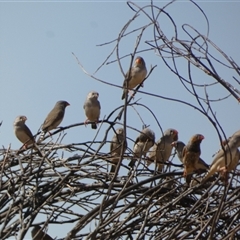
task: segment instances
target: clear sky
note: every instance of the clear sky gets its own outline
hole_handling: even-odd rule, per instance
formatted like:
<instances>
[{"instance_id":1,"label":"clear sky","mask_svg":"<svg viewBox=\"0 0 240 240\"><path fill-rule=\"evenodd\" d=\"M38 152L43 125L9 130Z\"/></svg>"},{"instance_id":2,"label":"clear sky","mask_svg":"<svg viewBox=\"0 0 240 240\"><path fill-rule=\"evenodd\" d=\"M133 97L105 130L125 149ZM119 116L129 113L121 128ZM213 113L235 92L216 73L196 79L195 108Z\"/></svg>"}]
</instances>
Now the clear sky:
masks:
<instances>
[{"instance_id":1,"label":"clear sky","mask_svg":"<svg viewBox=\"0 0 240 240\"><path fill-rule=\"evenodd\" d=\"M0 119L3 123L0 129L0 144L6 148L11 144L13 149L17 149L22 145L13 134L13 121L17 115L27 115L27 126L35 133L43 122L47 114L58 100L67 100L71 105L66 110L66 114L61 126L65 126L86 121L83 109L83 104L88 92L94 90L99 91L101 106L101 119L123 103L121 99L122 89L100 83L86 75L80 68L72 54L74 53L89 73L93 73L102 63L113 49L114 43L99 47L95 46L117 38L120 31L134 13L127 5L125 1L93 1L89 2L81 1L0 1ZM202 133L205 137L202 143L202 157L209 165L212 160L212 155L219 147L219 141L216 131L206 118L195 110L181 104L138 93L135 99L141 98L140 103L145 104L154 112L164 130L171 127L178 130L180 140L187 142L194 133ZM196 1L208 17L210 25L210 39L215 43L229 56L239 63L240 59L239 42L240 36L239 21L240 1ZM160 57L152 50L138 54L144 58L148 69L153 65L157 65L152 74L144 84L143 91L183 100L196 104L196 100L184 89L179 80L166 66ZM178 1L166 9L178 26L179 36L183 39L189 39L181 28L181 24L188 23L205 35L207 31L207 25L198 9L186 1ZM214 103L212 107L227 136L239 129L239 103L231 97L224 101ZM110 64L104 65L96 75L99 79L122 86L123 76L117 62ZM96 133L89 125L87 129L84 126L68 130L64 143L82 142L93 139ZM136 37L139 31L128 36L121 42L119 52L121 56L131 53L134 48ZM157 140L161 137L161 132L151 114L140 107L136 107L144 121L155 131ZM220 66L216 65L218 73L237 88L240 89L239 85L233 81L232 76L238 77L234 72ZM129 108L128 125L140 130L142 126L141 120L133 109ZM173 28L168 19L163 16L160 20L161 29L170 39L173 35ZM193 70L194 81L203 84L213 82L211 78L200 71ZM209 97L218 98L228 95L227 91L220 87L209 88ZM129 31L149 23L147 17L142 15L129 26ZM150 48L144 41L153 39L153 30L151 26L144 35L139 50ZM47 232L53 237L62 237L67 232L54 226ZM180 61L178 67L182 74L187 77L187 61ZM130 61L130 57L126 57L122 61L123 70L127 71ZM138 133L132 130L128 130L128 137L135 139ZM101 128L98 139L102 139L108 124ZM162 7L169 1L153 1L157 6ZM139 6L148 5L150 1L136 1ZM116 60L115 52L109 60ZM132 148L133 142L128 141L128 146ZM202 88L198 93L204 96ZM213 51L216 57L221 55ZM173 161L179 163L178 158ZM109 145L104 148L108 151ZM107 140L112 140L110 135Z\"/></svg>"}]
</instances>

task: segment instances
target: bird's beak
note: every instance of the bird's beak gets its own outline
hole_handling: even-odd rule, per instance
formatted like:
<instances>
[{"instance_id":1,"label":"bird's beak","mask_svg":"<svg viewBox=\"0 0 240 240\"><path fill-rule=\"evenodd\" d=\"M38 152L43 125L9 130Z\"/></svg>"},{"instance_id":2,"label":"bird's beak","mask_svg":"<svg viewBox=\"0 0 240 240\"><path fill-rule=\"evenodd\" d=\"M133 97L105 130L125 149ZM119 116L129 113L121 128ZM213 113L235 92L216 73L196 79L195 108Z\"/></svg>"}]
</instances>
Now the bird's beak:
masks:
<instances>
[{"instance_id":1,"label":"bird's beak","mask_svg":"<svg viewBox=\"0 0 240 240\"><path fill-rule=\"evenodd\" d=\"M171 145L171 146L176 147L176 142L172 142Z\"/></svg>"},{"instance_id":2,"label":"bird's beak","mask_svg":"<svg viewBox=\"0 0 240 240\"><path fill-rule=\"evenodd\" d=\"M67 104L65 105L69 106L71 105L67 102Z\"/></svg>"},{"instance_id":3,"label":"bird's beak","mask_svg":"<svg viewBox=\"0 0 240 240\"><path fill-rule=\"evenodd\" d=\"M137 58L135 61L136 64L141 64L142 62L141 58Z\"/></svg>"},{"instance_id":4,"label":"bird's beak","mask_svg":"<svg viewBox=\"0 0 240 240\"><path fill-rule=\"evenodd\" d=\"M200 139L203 140L204 138L203 134L202 136L201 134Z\"/></svg>"}]
</instances>

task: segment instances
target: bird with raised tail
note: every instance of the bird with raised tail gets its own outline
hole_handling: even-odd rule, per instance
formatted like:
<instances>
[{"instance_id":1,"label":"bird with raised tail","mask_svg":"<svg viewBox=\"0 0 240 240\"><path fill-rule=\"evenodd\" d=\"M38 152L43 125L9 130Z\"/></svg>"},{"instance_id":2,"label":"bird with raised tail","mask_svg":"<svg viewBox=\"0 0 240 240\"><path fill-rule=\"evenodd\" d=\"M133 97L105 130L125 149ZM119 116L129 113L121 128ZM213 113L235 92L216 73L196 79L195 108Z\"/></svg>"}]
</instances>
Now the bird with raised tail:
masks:
<instances>
[{"instance_id":1,"label":"bird with raised tail","mask_svg":"<svg viewBox=\"0 0 240 240\"><path fill-rule=\"evenodd\" d=\"M180 161L183 163L183 157L182 155L183 149L185 146L185 144L181 141L173 141L171 145L176 148L177 155ZM209 169L209 165L203 160L200 158L199 158L195 166L196 168L197 173L200 173L205 172Z\"/></svg>"},{"instance_id":2,"label":"bird with raised tail","mask_svg":"<svg viewBox=\"0 0 240 240\"><path fill-rule=\"evenodd\" d=\"M110 146L110 150L112 166L110 172L110 174L114 174L116 170L116 166L120 160L121 155L121 151L124 154L127 148L127 142L124 135L124 129L122 128L118 128L120 129L116 129L116 132L113 137Z\"/></svg>"},{"instance_id":3,"label":"bird with raised tail","mask_svg":"<svg viewBox=\"0 0 240 240\"><path fill-rule=\"evenodd\" d=\"M145 78L147 74L147 70L144 59L142 57L138 56L135 60L133 66L132 66L129 74L129 70L125 75L125 79L123 83L123 88L124 88L122 96L122 100L124 99L128 92L128 91L133 89L138 85L142 83Z\"/></svg>"},{"instance_id":4,"label":"bird with raised tail","mask_svg":"<svg viewBox=\"0 0 240 240\"><path fill-rule=\"evenodd\" d=\"M232 136L227 139L229 140L222 142L223 148L224 149L220 149L214 157L214 158L209 171L202 181L203 184L207 179L208 179L214 174L219 171L223 178L227 181L228 172L235 170L238 164L240 157L240 153L238 149L239 146L240 148L240 131L236 131Z\"/></svg>"},{"instance_id":5,"label":"bird with raised tail","mask_svg":"<svg viewBox=\"0 0 240 240\"><path fill-rule=\"evenodd\" d=\"M53 240L53 238L51 237L46 233L42 230L40 226L34 226L31 232L32 238L32 240Z\"/></svg>"},{"instance_id":6,"label":"bird with raised tail","mask_svg":"<svg viewBox=\"0 0 240 240\"><path fill-rule=\"evenodd\" d=\"M130 162L129 165L132 169L134 166L137 158L138 159L145 158L147 153L154 144L155 142L155 134L152 130L148 128L144 128L136 139L133 148L133 158Z\"/></svg>"},{"instance_id":7,"label":"bird with raised tail","mask_svg":"<svg viewBox=\"0 0 240 240\"><path fill-rule=\"evenodd\" d=\"M171 154L173 147L171 144L173 141L177 141L178 139L178 131L172 128L169 128L164 132L162 137L158 140L149 153L148 157L147 166L149 166L154 161L157 166L158 171L162 172L164 165L164 163L168 161L171 155Z\"/></svg>"},{"instance_id":8,"label":"bird with raised tail","mask_svg":"<svg viewBox=\"0 0 240 240\"><path fill-rule=\"evenodd\" d=\"M21 116L17 116L15 120L13 125L14 129L15 136L17 137L20 142L24 144L23 148L24 146L25 150L28 146L32 144L34 149L35 149L40 157L42 157L42 155L39 149L37 148L35 140L31 131L27 126L25 123L27 119L27 117L22 115Z\"/></svg>"},{"instance_id":9,"label":"bird with raised tail","mask_svg":"<svg viewBox=\"0 0 240 240\"><path fill-rule=\"evenodd\" d=\"M39 139L39 141L42 141L44 137L44 136L48 131L50 135L51 135L50 131L58 127L59 125L62 121L64 117L65 113L65 108L70 105L67 101L58 101L55 105L54 107L49 113L43 123L42 128L43 133L41 135Z\"/></svg>"},{"instance_id":10,"label":"bird with raised tail","mask_svg":"<svg viewBox=\"0 0 240 240\"><path fill-rule=\"evenodd\" d=\"M184 146L182 153L182 161L184 165L184 172L183 176L186 177L193 172L197 170L197 166L201 153L200 145L202 141L204 138L204 136L200 134L196 134L192 136L186 146Z\"/></svg>"},{"instance_id":11,"label":"bird with raised tail","mask_svg":"<svg viewBox=\"0 0 240 240\"><path fill-rule=\"evenodd\" d=\"M97 124L99 120L100 114L100 110L101 108L99 100L98 102L99 93L95 91L90 91L92 92L89 92L86 99L83 107L85 111L85 114L87 118L84 123L86 125L90 120L92 129L97 129Z\"/></svg>"}]
</instances>

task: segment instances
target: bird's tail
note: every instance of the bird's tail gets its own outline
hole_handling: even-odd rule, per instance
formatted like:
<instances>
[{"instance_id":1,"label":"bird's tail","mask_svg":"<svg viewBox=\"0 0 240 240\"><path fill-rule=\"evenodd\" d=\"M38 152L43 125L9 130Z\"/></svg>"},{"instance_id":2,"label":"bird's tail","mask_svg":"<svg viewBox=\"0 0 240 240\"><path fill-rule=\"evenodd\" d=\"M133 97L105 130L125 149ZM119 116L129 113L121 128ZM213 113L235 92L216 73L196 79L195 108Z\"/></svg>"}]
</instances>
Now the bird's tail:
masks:
<instances>
[{"instance_id":1,"label":"bird's tail","mask_svg":"<svg viewBox=\"0 0 240 240\"><path fill-rule=\"evenodd\" d=\"M43 156L41 152L37 146L35 142L34 147L34 151L35 149L37 153L40 157L44 157Z\"/></svg>"},{"instance_id":2,"label":"bird's tail","mask_svg":"<svg viewBox=\"0 0 240 240\"><path fill-rule=\"evenodd\" d=\"M96 123L92 123L91 125L92 129L97 129L97 124Z\"/></svg>"},{"instance_id":3,"label":"bird's tail","mask_svg":"<svg viewBox=\"0 0 240 240\"><path fill-rule=\"evenodd\" d=\"M120 99L124 100L125 98L126 93L127 95L127 90L123 90L122 98Z\"/></svg>"},{"instance_id":4,"label":"bird's tail","mask_svg":"<svg viewBox=\"0 0 240 240\"><path fill-rule=\"evenodd\" d=\"M128 165L129 167L134 168L136 160L135 158L133 159L132 159Z\"/></svg>"},{"instance_id":5,"label":"bird's tail","mask_svg":"<svg viewBox=\"0 0 240 240\"><path fill-rule=\"evenodd\" d=\"M116 170L116 165L114 164L113 163L110 170L110 174L114 174Z\"/></svg>"}]
</instances>

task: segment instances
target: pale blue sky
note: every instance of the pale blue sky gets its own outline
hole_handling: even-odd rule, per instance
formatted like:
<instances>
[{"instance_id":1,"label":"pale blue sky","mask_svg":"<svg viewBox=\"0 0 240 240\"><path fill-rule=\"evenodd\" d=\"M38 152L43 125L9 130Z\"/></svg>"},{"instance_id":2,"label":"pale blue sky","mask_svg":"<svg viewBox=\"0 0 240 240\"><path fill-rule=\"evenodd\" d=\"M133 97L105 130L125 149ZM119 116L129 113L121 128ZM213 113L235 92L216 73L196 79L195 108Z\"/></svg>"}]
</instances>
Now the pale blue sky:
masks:
<instances>
[{"instance_id":1,"label":"pale blue sky","mask_svg":"<svg viewBox=\"0 0 240 240\"><path fill-rule=\"evenodd\" d=\"M122 28L134 14L124 1L115 2L97 1L88 3L79 1L73 2L58 2L10 1L4 2L0 0L0 77L1 81L0 96L0 120L4 120L0 132L0 144L6 148L10 143L13 149L19 148L22 144L14 137L12 124L17 115L26 115L29 128L35 133L44 120L47 114L58 100L67 100L71 105L66 110L66 114L61 126L65 126L85 121L83 103L87 94L91 90L99 91L101 106L101 119L124 102L120 99L123 91L119 88L114 88L96 81L85 75L79 67L71 52L74 52L89 73L93 73L107 57L113 48L114 44L99 47L95 45L107 42L116 38ZM196 111L180 104L138 93L135 99L141 98L140 103L145 104L153 110L164 130L170 127L178 130L180 140L186 142L194 133L202 133L205 137L202 143L202 157L207 163L211 163L213 153L219 148L219 141L215 130L208 120ZM239 41L240 37L239 22L239 14L240 6L239 1L232 2L196 1L208 17L210 25L210 39L238 63L240 62ZM177 77L169 71L161 59L152 51L139 53L145 60L148 70L151 65L158 65L144 85L143 91L184 100L196 104L196 102L181 85ZM179 1L166 9L178 25L180 37L187 39L180 26L184 23L192 24L199 31L206 34L206 23L197 8L185 1ZM225 131L228 136L240 128L239 121L239 103L231 96L227 101L214 103L213 107ZM105 65L95 77L121 86L124 79L117 63ZM69 130L63 142L67 143L80 142L92 139L96 133L89 125L87 129L83 126ZM138 32L131 35L122 41L120 45L120 55L130 54L133 50ZM157 140L161 137L161 132L156 123L149 113L142 109L137 107L145 123L149 125L155 131ZM233 84L236 88L240 88L231 78L237 75L216 64L218 71L225 80ZM160 26L169 39L173 36L172 24L164 17L160 17ZM142 124L135 112L129 107L128 124L141 130ZM212 82L211 78L199 71L193 70L194 80L202 84ZM210 97L220 97L228 94L222 87L216 87L209 90ZM67 230L52 226L49 230L49 234L53 237L63 237ZM151 26L143 37L143 41L140 46L140 51L149 48L144 42L153 38L153 31ZM128 29L132 29L150 23L145 16L140 16ZM179 62L181 73L187 76L187 62ZM125 72L129 66L130 58L126 58L121 61ZM138 133L128 129L128 137L135 139ZM156 6L163 7L168 1L155 1ZM104 125L97 139L101 139L108 125ZM146 5L150 2L137 1L140 6ZM132 148L133 143L129 141L128 146ZM115 53L110 60L117 58ZM120 172L126 176L125 171ZM105 149L109 149L108 144Z\"/></svg>"}]
</instances>

